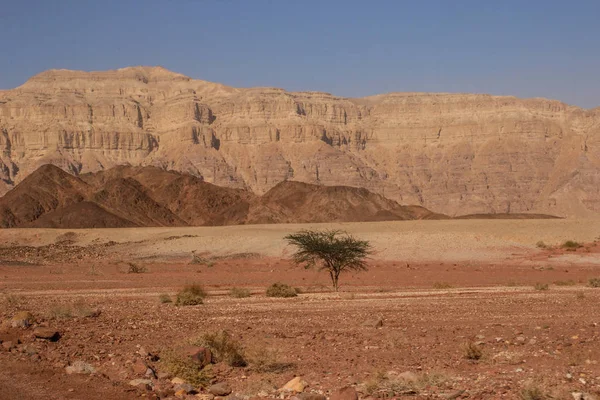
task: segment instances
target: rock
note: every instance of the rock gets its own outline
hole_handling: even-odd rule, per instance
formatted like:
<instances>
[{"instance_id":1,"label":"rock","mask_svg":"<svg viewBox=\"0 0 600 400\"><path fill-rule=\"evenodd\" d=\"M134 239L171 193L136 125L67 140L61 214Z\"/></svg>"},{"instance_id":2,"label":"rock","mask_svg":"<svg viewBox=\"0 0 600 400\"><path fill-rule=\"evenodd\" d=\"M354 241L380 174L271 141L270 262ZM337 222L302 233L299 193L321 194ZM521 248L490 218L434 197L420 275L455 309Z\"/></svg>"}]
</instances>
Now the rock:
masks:
<instances>
[{"instance_id":1,"label":"rock","mask_svg":"<svg viewBox=\"0 0 600 400\"><path fill-rule=\"evenodd\" d=\"M363 326L369 327L378 328L383 326L383 319L379 318L376 318L365 321L363 324Z\"/></svg>"},{"instance_id":2,"label":"rock","mask_svg":"<svg viewBox=\"0 0 600 400\"><path fill-rule=\"evenodd\" d=\"M178 377L176 377L171 380L171 383L174 385L186 383L187 382L183 379Z\"/></svg>"},{"instance_id":3,"label":"rock","mask_svg":"<svg viewBox=\"0 0 600 400\"><path fill-rule=\"evenodd\" d=\"M59 332L57 330L50 328L45 328L39 327L34 329L34 336L39 339L49 340L47 341L55 342L59 340L61 336Z\"/></svg>"},{"instance_id":4,"label":"rock","mask_svg":"<svg viewBox=\"0 0 600 400\"><path fill-rule=\"evenodd\" d=\"M224 382L220 382L211 386L208 388L208 392L216 396L226 396L230 394L231 394L232 390L228 384Z\"/></svg>"},{"instance_id":5,"label":"rock","mask_svg":"<svg viewBox=\"0 0 600 400\"><path fill-rule=\"evenodd\" d=\"M183 352L185 356L189 357L193 362L203 367L212 363L213 358L210 349L203 347L193 346L189 346L184 348Z\"/></svg>"},{"instance_id":6,"label":"rock","mask_svg":"<svg viewBox=\"0 0 600 400\"><path fill-rule=\"evenodd\" d=\"M153 382L149 379L134 379L129 382L129 385L137 387L148 390L151 390Z\"/></svg>"},{"instance_id":7,"label":"rock","mask_svg":"<svg viewBox=\"0 0 600 400\"><path fill-rule=\"evenodd\" d=\"M75 362L65 368L66 373L70 375L71 374L92 374L96 372L95 368L91 365L82 361L75 361Z\"/></svg>"},{"instance_id":8,"label":"rock","mask_svg":"<svg viewBox=\"0 0 600 400\"><path fill-rule=\"evenodd\" d=\"M188 383L181 383L176 385L175 385L174 389L176 393L182 391L182 390L185 391L186 394L189 394L195 392L195 390L194 386Z\"/></svg>"},{"instance_id":9,"label":"rock","mask_svg":"<svg viewBox=\"0 0 600 400\"><path fill-rule=\"evenodd\" d=\"M447 400L454 400L461 396L465 393L465 390L460 390L449 393L441 395L441 397Z\"/></svg>"},{"instance_id":10,"label":"rock","mask_svg":"<svg viewBox=\"0 0 600 400\"><path fill-rule=\"evenodd\" d=\"M307 385L307 383L300 377L296 377L286 383L280 390L283 391L287 391L299 393L303 392Z\"/></svg>"},{"instance_id":11,"label":"rock","mask_svg":"<svg viewBox=\"0 0 600 400\"><path fill-rule=\"evenodd\" d=\"M358 400L358 395L356 391L353 387L345 387L338 390L331 395L329 400Z\"/></svg>"},{"instance_id":12,"label":"rock","mask_svg":"<svg viewBox=\"0 0 600 400\"><path fill-rule=\"evenodd\" d=\"M409 382L413 383L418 381L418 376L414 373L409 371L405 371L397 376L398 379L400 380L404 380L405 382Z\"/></svg>"},{"instance_id":13,"label":"rock","mask_svg":"<svg viewBox=\"0 0 600 400\"><path fill-rule=\"evenodd\" d=\"M11 326L14 328L27 328L33 324L34 323L34 319L33 315L29 312L25 311L23 311L16 313L11 319Z\"/></svg>"},{"instance_id":14,"label":"rock","mask_svg":"<svg viewBox=\"0 0 600 400\"><path fill-rule=\"evenodd\" d=\"M215 396L213 394L207 393L200 393L196 394L196 397L202 400L214 400Z\"/></svg>"},{"instance_id":15,"label":"rock","mask_svg":"<svg viewBox=\"0 0 600 400\"><path fill-rule=\"evenodd\" d=\"M183 399L187 397L187 391L183 389L174 392L175 397Z\"/></svg>"},{"instance_id":16,"label":"rock","mask_svg":"<svg viewBox=\"0 0 600 400\"><path fill-rule=\"evenodd\" d=\"M2 348L7 351L9 351L15 348L16 348L16 343L12 342L14 341L7 340L2 342Z\"/></svg>"},{"instance_id":17,"label":"rock","mask_svg":"<svg viewBox=\"0 0 600 400\"><path fill-rule=\"evenodd\" d=\"M132 365L132 370L135 375L144 375L147 371L148 367L145 362L139 359L137 359Z\"/></svg>"},{"instance_id":18,"label":"rock","mask_svg":"<svg viewBox=\"0 0 600 400\"><path fill-rule=\"evenodd\" d=\"M145 376L149 378L157 379L157 376L155 370L150 367L148 367L144 375Z\"/></svg>"},{"instance_id":19,"label":"rock","mask_svg":"<svg viewBox=\"0 0 600 400\"><path fill-rule=\"evenodd\" d=\"M597 397L592 395L588 393L580 392L572 392L571 394L574 400L597 400Z\"/></svg>"},{"instance_id":20,"label":"rock","mask_svg":"<svg viewBox=\"0 0 600 400\"><path fill-rule=\"evenodd\" d=\"M304 392L297 395L298 399L303 400L327 400L326 396L325 396L321 394L308 392Z\"/></svg>"}]
</instances>

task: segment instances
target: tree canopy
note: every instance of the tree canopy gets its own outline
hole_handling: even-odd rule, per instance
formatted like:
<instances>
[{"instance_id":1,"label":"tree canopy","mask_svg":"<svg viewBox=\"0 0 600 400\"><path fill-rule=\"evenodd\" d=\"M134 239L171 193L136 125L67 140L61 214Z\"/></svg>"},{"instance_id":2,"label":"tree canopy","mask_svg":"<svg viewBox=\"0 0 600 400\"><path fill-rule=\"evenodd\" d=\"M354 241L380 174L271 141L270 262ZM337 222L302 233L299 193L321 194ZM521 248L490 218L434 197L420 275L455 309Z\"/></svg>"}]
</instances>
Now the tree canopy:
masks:
<instances>
[{"instance_id":1,"label":"tree canopy","mask_svg":"<svg viewBox=\"0 0 600 400\"><path fill-rule=\"evenodd\" d=\"M344 271L359 271L367 269L366 259L371 252L371 247L368 241L360 240L355 238L346 232L338 230L314 231L316 230L305 230L285 236L289 244L295 245L298 248L292 257L294 262L307 268L317 266L322 270L327 270L330 275L334 289L339 290L339 275Z\"/></svg>"}]
</instances>

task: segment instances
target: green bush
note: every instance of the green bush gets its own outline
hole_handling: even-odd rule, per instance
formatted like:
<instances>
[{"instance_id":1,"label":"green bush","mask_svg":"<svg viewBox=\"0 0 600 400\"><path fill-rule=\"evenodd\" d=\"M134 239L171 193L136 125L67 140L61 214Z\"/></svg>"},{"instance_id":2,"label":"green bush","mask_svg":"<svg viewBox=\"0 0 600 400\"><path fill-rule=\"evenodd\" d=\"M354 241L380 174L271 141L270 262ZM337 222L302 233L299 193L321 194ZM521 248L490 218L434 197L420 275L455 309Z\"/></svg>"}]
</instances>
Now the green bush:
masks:
<instances>
[{"instance_id":1,"label":"green bush","mask_svg":"<svg viewBox=\"0 0 600 400\"><path fill-rule=\"evenodd\" d=\"M266 293L266 297L278 297L283 298L296 297L297 293L295 289L290 286L286 284L280 283L275 283L267 288Z\"/></svg>"},{"instance_id":2,"label":"green bush","mask_svg":"<svg viewBox=\"0 0 600 400\"><path fill-rule=\"evenodd\" d=\"M206 293L202 287L198 285L191 285L187 286L179 292L177 293L175 305L180 306L190 306L203 304L203 300L206 296Z\"/></svg>"},{"instance_id":3,"label":"green bush","mask_svg":"<svg viewBox=\"0 0 600 400\"><path fill-rule=\"evenodd\" d=\"M572 240L567 240L569 241L564 242L561 247L567 249L575 249L580 248L583 246L580 243Z\"/></svg>"}]
</instances>

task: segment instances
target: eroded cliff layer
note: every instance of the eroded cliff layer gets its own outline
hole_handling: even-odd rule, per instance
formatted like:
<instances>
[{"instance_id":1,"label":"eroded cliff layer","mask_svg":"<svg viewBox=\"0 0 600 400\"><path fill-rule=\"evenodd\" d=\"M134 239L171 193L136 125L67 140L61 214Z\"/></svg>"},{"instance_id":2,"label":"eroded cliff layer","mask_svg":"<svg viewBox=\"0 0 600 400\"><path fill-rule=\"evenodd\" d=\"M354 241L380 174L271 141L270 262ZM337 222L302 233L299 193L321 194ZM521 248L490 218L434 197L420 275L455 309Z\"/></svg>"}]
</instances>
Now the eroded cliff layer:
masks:
<instances>
[{"instance_id":1,"label":"eroded cliff layer","mask_svg":"<svg viewBox=\"0 0 600 400\"><path fill-rule=\"evenodd\" d=\"M600 213L600 109L586 110L551 100L464 94L395 93L356 99L342 98L319 92L293 93L274 88L239 89L190 78L158 67L135 67L103 72L53 70L41 73L16 89L0 92L0 193L6 192L41 165L51 163L75 175L107 169L119 164L149 165L188 173L220 186L248 189L260 196L285 179L319 184L363 187L403 204L416 204L447 215L480 213L533 212L568 216Z\"/></svg>"}]
</instances>

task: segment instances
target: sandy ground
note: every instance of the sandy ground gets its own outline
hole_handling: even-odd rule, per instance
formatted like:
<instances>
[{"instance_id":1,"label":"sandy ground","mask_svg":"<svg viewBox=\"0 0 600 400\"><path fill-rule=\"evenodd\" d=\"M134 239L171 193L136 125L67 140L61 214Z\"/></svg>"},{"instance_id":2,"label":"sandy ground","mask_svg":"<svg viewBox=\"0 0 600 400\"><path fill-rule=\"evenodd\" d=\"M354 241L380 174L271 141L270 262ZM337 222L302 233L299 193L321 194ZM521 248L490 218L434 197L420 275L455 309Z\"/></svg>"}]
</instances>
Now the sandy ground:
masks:
<instances>
[{"instance_id":1,"label":"sandy ground","mask_svg":"<svg viewBox=\"0 0 600 400\"><path fill-rule=\"evenodd\" d=\"M213 365L214 381L228 382L237 398L279 397L278 388L297 375L310 384L305 391L329 395L343 386L355 387L361 398L392 397L402 398L517 399L535 388L554 399L570 399L572 391L600 395L600 314L597 307L600 290L589 286L589 279L600 278L600 224L597 220L505 220L497 221L428 221L352 224L220 227L216 228L159 228L73 231L41 230L0 230L0 327L0 341L17 335L22 343L11 348L0 347L0 399L123 399L172 397L174 388L165 375L152 380L153 390L128 385L129 380L144 377L133 367L142 360L159 373L167 371L165 362L140 355L140 348L159 356L204 334L227 330L246 352L250 365L237 369L220 363ZM343 229L370 241L376 250L366 272L343 275L341 293L332 292L325 273L296 267L288 259L291 250L282 239L285 234L309 227ZM161 294L175 295L186 283L201 283L209 293L204 305L181 307L158 301ZM301 289L300 296L289 299L266 298L265 287L280 280ZM24 309L34 314L34 327L10 328L11 317ZM35 326L47 326L61 332L62 338L54 344L34 337ZM66 375L65 367L77 361L87 362L97 370L93 375ZM239 299L229 297L231 287L247 288L253 296ZM466 359L466 343L482 350L481 360ZM265 355L278 368L260 370L257 354ZM558 247L568 239L586 244L572 252ZM130 261L147 269L145 273L127 273ZM413 383L399 385L397 375L408 371ZM192 251L204 258L198 263L190 263ZM542 249L535 246L541 240L552 248Z\"/></svg>"}]
</instances>

